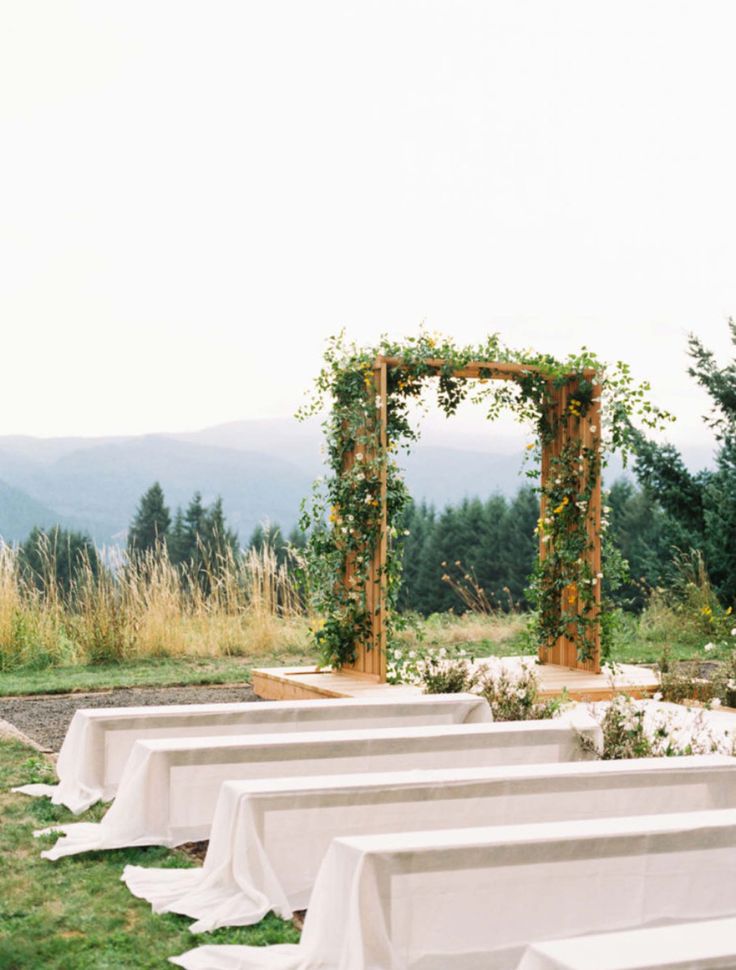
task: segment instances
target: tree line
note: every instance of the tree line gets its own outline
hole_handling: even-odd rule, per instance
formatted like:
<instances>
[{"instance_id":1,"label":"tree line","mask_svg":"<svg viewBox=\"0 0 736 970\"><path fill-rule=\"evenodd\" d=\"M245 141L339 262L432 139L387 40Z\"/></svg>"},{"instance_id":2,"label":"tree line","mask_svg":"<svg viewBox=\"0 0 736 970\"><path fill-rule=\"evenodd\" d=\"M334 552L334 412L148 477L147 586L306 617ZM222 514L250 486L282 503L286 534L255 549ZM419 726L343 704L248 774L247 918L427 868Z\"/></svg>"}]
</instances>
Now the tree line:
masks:
<instances>
[{"instance_id":1,"label":"tree line","mask_svg":"<svg viewBox=\"0 0 736 970\"><path fill-rule=\"evenodd\" d=\"M713 409L704 419L716 434L715 468L690 473L675 446L657 443L638 434L632 477L618 480L604 498L611 511L606 551L628 567L621 570L622 582L611 594L614 602L627 609L642 609L651 588L670 585L675 579L678 554L698 550L724 607L736 604L736 359L720 367L713 353L695 336L690 336L688 348L691 360L688 374L708 391ZM537 543L534 532L539 512L537 494L526 486L513 497L470 498L441 510L421 502L408 506L399 543L405 567L398 606L423 614L471 608L527 609L526 587L535 562ZM154 482L140 500L128 532L127 551L131 560L164 549L172 563L185 566L205 584L226 558L239 553L237 535L227 522L221 498L206 506L197 492L187 507L172 514L160 485ZM87 536L56 527L48 532L35 528L21 549L21 561L30 575L41 581L49 548L54 550L60 588L69 589L75 570L83 560L94 570L100 569L99 555ZM279 527L258 526L245 544L246 549L272 546L280 564L289 560L289 552L304 545L304 536L296 529L286 536ZM732 343L736 346L736 321L728 321Z\"/></svg>"}]
</instances>

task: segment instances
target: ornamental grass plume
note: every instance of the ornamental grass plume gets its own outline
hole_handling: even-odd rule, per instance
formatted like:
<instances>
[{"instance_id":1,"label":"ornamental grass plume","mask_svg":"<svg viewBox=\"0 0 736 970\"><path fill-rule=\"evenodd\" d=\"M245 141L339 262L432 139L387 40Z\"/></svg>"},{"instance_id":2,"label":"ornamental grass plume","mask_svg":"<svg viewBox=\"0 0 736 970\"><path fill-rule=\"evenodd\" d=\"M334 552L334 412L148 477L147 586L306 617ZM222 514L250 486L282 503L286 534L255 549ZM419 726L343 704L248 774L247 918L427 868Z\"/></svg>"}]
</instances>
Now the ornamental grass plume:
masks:
<instances>
[{"instance_id":1,"label":"ornamental grass plume","mask_svg":"<svg viewBox=\"0 0 736 970\"><path fill-rule=\"evenodd\" d=\"M130 560L122 554L102 551L97 567L83 558L67 591L62 596L50 570L40 585L22 575L18 549L0 544L0 670L92 663L110 663L151 658L185 656L252 656L304 649L308 626L302 603L302 591L294 571L279 563L273 549L267 545L240 555L230 554L204 566L173 565L164 547L141 554Z\"/></svg>"}]
</instances>

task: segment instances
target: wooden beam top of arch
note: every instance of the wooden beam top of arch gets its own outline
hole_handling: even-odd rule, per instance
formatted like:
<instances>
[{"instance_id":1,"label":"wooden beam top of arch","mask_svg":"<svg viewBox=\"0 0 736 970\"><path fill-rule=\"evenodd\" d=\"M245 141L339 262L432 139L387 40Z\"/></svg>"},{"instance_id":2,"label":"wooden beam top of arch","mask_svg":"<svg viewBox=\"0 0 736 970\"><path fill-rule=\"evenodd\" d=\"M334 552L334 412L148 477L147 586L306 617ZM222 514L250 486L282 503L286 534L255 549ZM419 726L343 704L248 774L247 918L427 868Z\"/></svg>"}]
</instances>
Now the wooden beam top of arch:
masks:
<instances>
[{"instance_id":1,"label":"wooden beam top of arch","mask_svg":"<svg viewBox=\"0 0 736 970\"><path fill-rule=\"evenodd\" d=\"M544 375L543 369L536 366L510 362L484 361L471 361L464 367L453 371L453 376L471 379L480 379L484 377L500 380L513 380L528 373L536 373ZM404 358L396 357L378 356L374 366L379 367L384 364L390 367L400 367L404 365ZM581 376L592 381L596 374L595 368L586 368L577 374L572 372L568 375L571 380ZM440 358L428 359L424 362L427 366L440 370L447 365L447 360Z\"/></svg>"}]
</instances>

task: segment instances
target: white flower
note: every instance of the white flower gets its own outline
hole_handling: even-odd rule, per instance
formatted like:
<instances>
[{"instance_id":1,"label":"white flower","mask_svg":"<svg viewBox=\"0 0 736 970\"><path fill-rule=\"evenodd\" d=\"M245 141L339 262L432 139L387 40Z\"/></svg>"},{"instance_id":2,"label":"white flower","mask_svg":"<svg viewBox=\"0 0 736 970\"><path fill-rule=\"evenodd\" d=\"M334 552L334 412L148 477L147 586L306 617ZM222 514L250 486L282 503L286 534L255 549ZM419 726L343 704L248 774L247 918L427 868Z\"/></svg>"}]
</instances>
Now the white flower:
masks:
<instances>
[{"instance_id":1,"label":"white flower","mask_svg":"<svg viewBox=\"0 0 736 970\"><path fill-rule=\"evenodd\" d=\"M662 696L663 696L661 692L658 692L653 695L652 700L656 702L658 702L662 700Z\"/></svg>"},{"instance_id":2,"label":"white flower","mask_svg":"<svg viewBox=\"0 0 736 970\"><path fill-rule=\"evenodd\" d=\"M601 572L599 572L596 574L598 579L603 579L603 573Z\"/></svg>"},{"instance_id":3,"label":"white flower","mask_svg":"<svg viewBox=\"0 0 736 970\"><path fill-rule=\"evenodd\" d=\"M410 652L409 650L408 656L410 659L414 659L416 656L416 651L412 650Z\"/></svg>"},{"instance_id":4,"label":"white flower","mask_svg":"<svg viewBox=\"0 0 736 970\"><path fill-rule=\"evenodd\" d=\"M377 409L380 409L382 405L382 400L380 396L377 396L375 401L375 405Z\"/></svg>"},{"instance_id":5,"label":"white flower","mask_svg":"<svg viewBox=\"0 0 736 970\"><path fill-rule=\"evenodd\" d=\"M716 697L711 700L710 705L712 708L716 708L720 707L722 704L721 699Z\"/></svg>"},{"instance_id":6,"label":"white flower","mask_svg":"<svg viewBox=\"0 0 736 970\"><path fill-rule=\"evenodd\" d=\"M731 636L736 636L736 627L731 630Z\"/></svg>"},{"instance_id":7,"label":"white flower","mask_svg":"<svg viewBox=\"0 0 736 970\"><path fill-rule=\"evenodd\" d=\"M595 425L590 425L590 430L593 434L594 433L597 431L597 426Z\"/></svg>"},{"instance_id":8,"label":"white flower","mask_svg":"<svg viewBox=\"0 0 736 970\"><path fill-rule=\"evenodd\" d=\"M362 461L364 457L363 453L358 451L355 455L355 459L358 461Z\"/></svg>"},{"instance_id":9,"label":"white flower","mask_svg":"<svg viewBox=\"0 0 736 970\"><path fill-rule=\"evenodd\" d=\"M715 649L716 649L716 645L711 642L712 643L707 643L703 648L705 652L709 652Z\"/></svg>"}]
</instances>

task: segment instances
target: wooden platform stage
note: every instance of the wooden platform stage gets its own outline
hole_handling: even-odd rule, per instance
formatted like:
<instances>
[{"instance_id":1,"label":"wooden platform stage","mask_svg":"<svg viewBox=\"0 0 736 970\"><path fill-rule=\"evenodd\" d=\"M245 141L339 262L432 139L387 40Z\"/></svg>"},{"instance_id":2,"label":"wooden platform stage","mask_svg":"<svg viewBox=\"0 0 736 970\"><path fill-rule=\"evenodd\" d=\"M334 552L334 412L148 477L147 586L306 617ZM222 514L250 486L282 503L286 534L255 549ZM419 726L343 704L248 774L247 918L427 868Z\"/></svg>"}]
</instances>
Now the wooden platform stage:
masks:
<instances>
[{"instance_id":1,"label":"wooden platform stage","mask_svg":"<svg viewBox=\"0 0 736 970\"><path fill-rule=\"evenodd\" d=\"M375 676L345 671L336 672L315 667L281 667L277 668L256 668L252 670L252 684L254 692L261 698L272 700L293 700L338 697L398 697L420 693L418 687L380 683ZM614 694L623 692L635 697L648 697L659 689L658 675L651 668L637 665L617 665L614 672L607 670L600 675L550 664L539 665L534 657L506 657L503 662L512 667L524 660L533 663L540 682L540 695L544 698L559 696L565 689L573 701L596 701L610 699Z\"/></svg>"}]
</instances>

